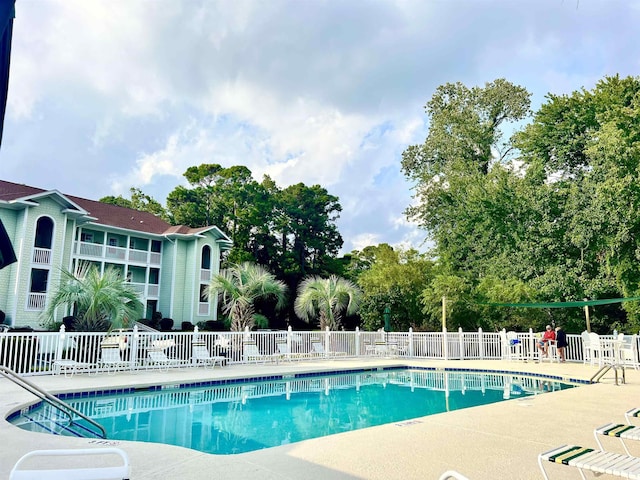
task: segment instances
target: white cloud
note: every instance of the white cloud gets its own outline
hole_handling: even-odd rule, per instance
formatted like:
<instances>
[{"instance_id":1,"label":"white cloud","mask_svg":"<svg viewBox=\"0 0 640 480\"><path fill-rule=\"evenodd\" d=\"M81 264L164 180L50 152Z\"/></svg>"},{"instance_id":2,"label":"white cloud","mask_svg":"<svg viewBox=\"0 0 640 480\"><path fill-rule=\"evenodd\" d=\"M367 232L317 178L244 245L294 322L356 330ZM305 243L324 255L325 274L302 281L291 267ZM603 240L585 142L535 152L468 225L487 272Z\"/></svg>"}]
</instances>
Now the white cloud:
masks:
<instances>
[{"instance_id":1,"label":"white cloud","mask_svg":"<svg viewBox=\"0 0 640 480\"><path fill-rule=\"evenodd\" d=\"M24 0L16 3L8 110L3 147L3 178L94 198L107 194L126 194L130 186L138 186L162 202L169 190L184 181L182 174L189 166L205 163L248 166L258 180L267 172L282 187L299 182L321 185L340 198L343 210L339 223L347 251L369 242L420 244L425 234L404 219L403 211L411 202L411 188L400 172L401 153L408 145L424 141L426 131L423 107L439 84L458 81L475 86L502 76L531 90L538 105L547 92L564 93L591 86L606 74L636 74L640 63L640 14L634 1L586 2L512 0L429 2L410 0L359 2L224 0L198 2L191 0Z\"/></svg>"}]
</instances>

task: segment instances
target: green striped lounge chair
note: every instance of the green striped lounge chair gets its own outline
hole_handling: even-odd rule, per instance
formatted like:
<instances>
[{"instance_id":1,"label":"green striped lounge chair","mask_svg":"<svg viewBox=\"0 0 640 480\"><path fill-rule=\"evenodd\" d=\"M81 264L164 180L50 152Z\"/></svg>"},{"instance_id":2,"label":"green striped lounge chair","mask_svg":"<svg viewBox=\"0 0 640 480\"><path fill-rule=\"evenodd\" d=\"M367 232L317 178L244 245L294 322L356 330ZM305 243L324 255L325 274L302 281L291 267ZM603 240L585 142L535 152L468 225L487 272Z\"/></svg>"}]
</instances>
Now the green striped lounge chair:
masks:
<instances>
[{"instance_id":1,"label":"green striped lounge chair","mask_svg":"<svg viewBox=\"0 0 640 480\"><path fill-rule=\"evenodd\" d=\"M624 441L625 440L640 440L640 427L624 424L608 423L610 424L605 425L594 430L594 435L597 443L600 449L603 449L599 436L606 436L619 438L627 455L631 455Z\"/></svg>"},{"instance_id":2,"label":"green striped lounge chair","mask_svg":"<svg viewBox=\"0 0 640 480\"><path fill-rule=\"evenodd\" d=\"M548 462L570 466L578 468L580 474L582 479L587 480L583 471L590 471L596 474L601 474L605 473L614 476L638 480L640 480L640 458L627 455L591 449L575 445L564 445L538 455L538 463L542 472L544 479L549 480L547 473L544 466Z\"/></svg>"},{"instance_id":3,"label":"green striped lounge chair","mask_svg":"<svg viewBox=\"0 0 640 480\"><path fill-rule=\"evenodd\" d=\"M640 408L633 408L625 413L625 417L627 421L628 424L632 424L632 420L630 419L637 419L640 415Z\"/></svg>"}]
</instances>

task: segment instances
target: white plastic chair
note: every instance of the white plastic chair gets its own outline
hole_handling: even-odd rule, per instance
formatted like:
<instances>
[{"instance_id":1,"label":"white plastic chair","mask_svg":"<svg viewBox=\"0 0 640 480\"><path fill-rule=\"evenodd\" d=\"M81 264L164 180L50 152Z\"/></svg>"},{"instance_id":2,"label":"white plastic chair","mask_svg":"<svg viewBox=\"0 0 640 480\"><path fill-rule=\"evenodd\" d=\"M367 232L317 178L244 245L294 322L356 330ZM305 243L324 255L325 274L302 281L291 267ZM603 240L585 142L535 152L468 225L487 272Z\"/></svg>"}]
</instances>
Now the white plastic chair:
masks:
<instances>
[{"instance_id":1,"label":"white plastic chair","mask_svg":"<svg viewBox=\"0 0 640 480\"><path fill-rule=\"evenodd\" d=\"M126 452L118 448L92 448L87 449L36 450L28 453L21 457L10 472L9 480L128 480L130 476L130 466ZM67 457L67 463L78 463L72 458L87 457L86 466L76 467L51 468L52 460L43 460L42 457ZM102 467L93 466L97 460L93 457L105 455L118 456L122 465ZM25 468L25 464L45 465L43 469L34 468L33 466Z\"/></svg>"},{"instance_id":2,"label":"white plastic chair","mask_svg":"<svg viewBox=\"0 0 640 480\"><path fill-rule=\"evenodd\" d=\"M628 366L632 366L636 369L639 369L638 358L637 335L626 335L620 334L621 346L620 344L619 350L620 362L624 365Z\"/></svg>"},{"instance_id":3,"label":"white plastic chair","mask_svg":"<svg viewBox=\"0 0 640 480\"><path fill-rule=\"evenodd\" d=\"M205 342L192 342L192 358L195 364L210 365L213 369L217 362L222 368L223 362L227 359L222 356L212 356L206 346Z\"/></svg>"},{"instance_id":4,"label":"white plastic chair","mask_svg":"<svg viewBox=\"0 0 640 480\"><path fill-rule=\"evenodd\" d=\"M602 366L603 359L602 354L602 347L599 334L590 331L589 336L590 340L591 356L591 362L590 360L591 365L594 365L597 356L599 366Z\"/></svg>"}]
</instances>

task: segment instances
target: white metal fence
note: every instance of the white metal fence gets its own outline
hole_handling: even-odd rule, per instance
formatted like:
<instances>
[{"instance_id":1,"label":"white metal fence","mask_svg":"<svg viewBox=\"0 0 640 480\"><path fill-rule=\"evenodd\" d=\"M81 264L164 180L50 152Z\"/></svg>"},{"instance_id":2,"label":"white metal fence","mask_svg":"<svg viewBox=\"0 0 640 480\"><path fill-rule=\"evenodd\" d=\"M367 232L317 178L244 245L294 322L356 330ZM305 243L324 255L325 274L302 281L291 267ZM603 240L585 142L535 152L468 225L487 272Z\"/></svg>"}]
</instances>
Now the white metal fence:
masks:
<instances>
[{"instance_id":1,"label":"white metal fence","mask_svg":"<svg viewBox=\"0 0 640 480\"><path fill-rule=\"evenodd\" d=\"M136 326L132 331L113 331L108 333L66 332L62 326L60 332L12 332L0 333L0 364L26 375L49 374L71 369L95 373L102 371L113 371L113 366L101 358L104 345L117 346L120 356L117 368L123 369L160 368L148 360L147 353L149 349L162 350L170 359L181 360L172 366L188 366L192 361L192 342L204 341L211 355L224 356L228 364L268 361L290 361L313 358L338 358L371 356L449 360L506 359L509 355L499 332L485 332L480 329L476 332L415 332L321 331L303 331L213 332L203 331L185 332L155 332L139 331ZM522 359L535 359L537 336L533 331L516 333L520 342ZM583 362L584 354L580 335L567 334L566 360L570 362ZM256 343L259 353L265 357L243 355L243 345L249 341ZM278 344L287 343L286 354L279 354ZM636 345L632 364L638 364ZM605 339L614 337L600 336Z\"/></svg>"}]
</instances>

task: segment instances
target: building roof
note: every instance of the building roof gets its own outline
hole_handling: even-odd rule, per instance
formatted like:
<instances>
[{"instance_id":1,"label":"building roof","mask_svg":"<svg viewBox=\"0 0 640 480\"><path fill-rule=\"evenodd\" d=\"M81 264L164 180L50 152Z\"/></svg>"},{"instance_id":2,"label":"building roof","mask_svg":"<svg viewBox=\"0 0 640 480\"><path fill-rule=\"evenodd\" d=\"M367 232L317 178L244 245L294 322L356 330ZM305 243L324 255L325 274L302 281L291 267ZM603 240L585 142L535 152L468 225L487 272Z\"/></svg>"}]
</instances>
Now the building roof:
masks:
<instances>
[{"instance_id":1,"label":"building roof","mask_svg":"<svg viewBox=\"0 0 640 480\"><path fill-rule=\"evenodd\" d=\"M183 225L173 226L161 218L151 213L69 195L62 194L56 190L46 190L21 184L0 180L0 204L16 204L27 201L35 202L39 198L55 196L67 201L69 209L83 214L90 223L158 235L172 235L191 236L200 234L206 231L211 231L216 238L226 242L230 241L228 237L215 226L193 228Z\"/></svg>"}]
</instances>

